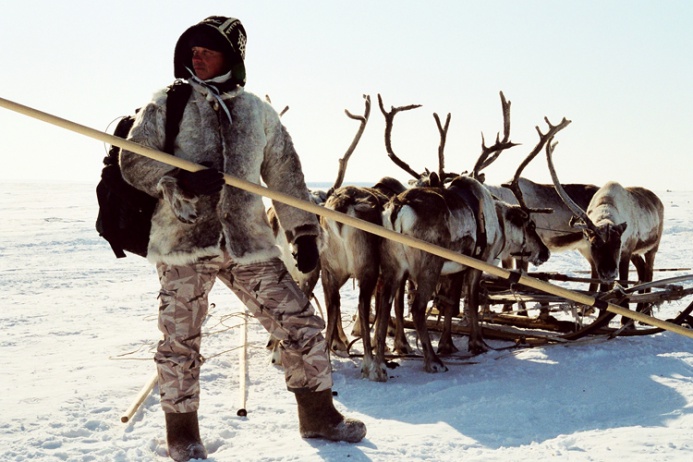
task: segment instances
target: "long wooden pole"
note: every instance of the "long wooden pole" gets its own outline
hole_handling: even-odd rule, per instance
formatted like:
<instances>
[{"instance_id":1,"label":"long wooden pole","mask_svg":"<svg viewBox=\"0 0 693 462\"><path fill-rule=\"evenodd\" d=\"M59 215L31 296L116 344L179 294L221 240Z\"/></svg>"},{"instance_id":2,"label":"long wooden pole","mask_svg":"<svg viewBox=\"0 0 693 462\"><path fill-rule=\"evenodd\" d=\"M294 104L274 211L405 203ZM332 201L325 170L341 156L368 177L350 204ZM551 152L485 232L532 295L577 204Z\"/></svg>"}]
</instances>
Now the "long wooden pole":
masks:
<instances>
[{"instance_id":1,"label":"long wooden pole","mask_svg":"<svg viewBox=\"0 0 693 462\"><path fill-rule=\"evenodd\" d=\"M573 291L533 278L513 272L417 239L388 230L383 227L309 202L262 186L248 181L225 174L226 184L256 194L260 195L359 229L441 257L532 288L579 303L600 308L616 314L630 318L643 323L693 338L693 330L609 303L604 302L588 295ZM0 98L0 106L17 112L127 150L164 163L190 171L198 171L206 167L185 160L55 116L5 99Z\"/></svg>"},{"instance_id":2,"label":"long wooden pole","mask_svg":"<svg viewBox=\"0 0 693 462\"><path fill-rule=\"evenodd\" d=\"M126 423L130 421L130 420L144 401L149 395L157 383L158 379L158 373L154 372L150 377L141 389L131 404L125 412L121 417L121 422Z\"/></svg>"},{"instance_id":3,"label":"long wooden pole","mask_svg":"<svg viewBox=\"0 0 693 462\"><path fill-rule=\"evenodd\" d=\"M249 315L244 309L243 316L243 325L241 330L240 341L239 360L240 364L239 371L239 398L240 404L236 415L243 417L247 416L246 401L247 403L247 375L248 371L247 362L247 342L248 320Z\"/></svg>"}]
</instances>

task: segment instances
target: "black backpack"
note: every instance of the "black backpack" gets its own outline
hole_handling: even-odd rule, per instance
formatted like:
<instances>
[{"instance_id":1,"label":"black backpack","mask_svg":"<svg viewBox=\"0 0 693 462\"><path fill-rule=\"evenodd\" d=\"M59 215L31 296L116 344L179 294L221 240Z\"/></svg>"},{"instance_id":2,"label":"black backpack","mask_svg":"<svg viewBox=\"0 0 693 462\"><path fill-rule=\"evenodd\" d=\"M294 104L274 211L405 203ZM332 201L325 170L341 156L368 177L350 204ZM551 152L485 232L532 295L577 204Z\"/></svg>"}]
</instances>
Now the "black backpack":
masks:
<instances>
[{"instance_id":1,"label":"black backpack","mask_svg":"<svg viewBox=\"0 0 693 462\"><path fill-rule=\"evenodd\" d=\"M133 187L122 178L119 163L120 148L112 145L103 161L104 165L102 170L101 179L96 188L99 210L95 226L100 236L107 240L117 258L127 257L124 251L146 257L151 226L151 219L158 199ZM185 107L192 90L189 84L177 82L169 87L167 101L166 134L164 152L171 154ZM126 116L120 120L115 129L114 135L121 138L126 138L134 122L134 116Z\"/></svg>"}]
</instances>

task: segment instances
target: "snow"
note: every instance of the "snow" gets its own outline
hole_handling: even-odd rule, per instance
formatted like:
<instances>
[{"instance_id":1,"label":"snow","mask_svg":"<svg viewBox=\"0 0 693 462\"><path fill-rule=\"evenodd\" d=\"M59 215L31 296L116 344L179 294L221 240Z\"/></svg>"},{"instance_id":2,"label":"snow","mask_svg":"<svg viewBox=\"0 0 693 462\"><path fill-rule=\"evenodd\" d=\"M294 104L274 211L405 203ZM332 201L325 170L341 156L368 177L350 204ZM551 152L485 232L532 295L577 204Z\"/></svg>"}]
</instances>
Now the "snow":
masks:
<instances>
[{"instance_id":1,"label":"snow","mask_svg":"<svg viewBox=\"0 0 693 462\"><path fill-rule=\"evenodd\" d=\"M363 420L368 428L368 437L359 444L333 443L299 438L294 397L285 390L282 370L270 364L264 330L251 318L248 327L247 417L236 416L241 403L239 363L243 306L219 283L211 294L212 307L205 328L200 426L210 461L391 461L483 461L563 460L574 461L689 461L693 453L693 340L672 332L559 346L494 350L471 359L444 359L450 370L439 374L426 374L419 359L398 359L387 383L374 383L360 378L360 359L333 357L335 404L343 413ZM154 372L152 353L160 335L156 326L157 277L152 266L137 256L117 260L93 227L97 209L93 184L42 183L0 183L0 272L4 301L0 314L0 362L4 368L0 384L0 461L166 461L167 457L163 417L156 388L127 424L119 419ZM665 233L657 261L657 268L689 268L693 259L693 192L658 192L666 207ZM587 268L577 253L554 256L542 269L572 273ZM350 282L341 291L347 331L356 305L356 293ZM685 307L685 301L664 304L656 314L665 320ZM659 278L685 274L691 269L655 274ZM458 348L466 349L466 339L455 337ZM492 347L509 346L507 342L492 341Z\"/></svg>"}]
</instances>

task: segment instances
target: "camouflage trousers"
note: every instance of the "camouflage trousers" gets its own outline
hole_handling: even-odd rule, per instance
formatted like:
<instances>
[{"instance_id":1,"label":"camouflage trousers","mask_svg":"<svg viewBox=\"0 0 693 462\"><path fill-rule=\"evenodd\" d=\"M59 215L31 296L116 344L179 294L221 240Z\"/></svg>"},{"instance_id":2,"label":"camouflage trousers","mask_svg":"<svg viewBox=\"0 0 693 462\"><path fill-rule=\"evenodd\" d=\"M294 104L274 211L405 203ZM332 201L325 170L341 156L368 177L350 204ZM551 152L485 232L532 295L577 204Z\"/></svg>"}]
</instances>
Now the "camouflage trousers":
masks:
<instances>
[{"instance_id":1,"label":"camouflage trousers","mask_svg":"<svg viewBox=\"0 0 693 462\"><path fill-rule=\"evenodd\" d=\"M269 333L283 342L282 360L287 388L296 393L327 390L332 387L331 366L323 333L324 321L316 315L309 301L290 276L281 260L277 258L270 261L252 264L238 265L226 255L201 259L192 265L180 266L158 263L157 268L161 286L159 297L159 328L163 334L155 355L162 408L166 412L182 413L196 411L199 406L200 385L199 376L203 358L200 353L202 326L208 311L208 296L217 278L233 291Z\"/></svg>"}]
</instances>

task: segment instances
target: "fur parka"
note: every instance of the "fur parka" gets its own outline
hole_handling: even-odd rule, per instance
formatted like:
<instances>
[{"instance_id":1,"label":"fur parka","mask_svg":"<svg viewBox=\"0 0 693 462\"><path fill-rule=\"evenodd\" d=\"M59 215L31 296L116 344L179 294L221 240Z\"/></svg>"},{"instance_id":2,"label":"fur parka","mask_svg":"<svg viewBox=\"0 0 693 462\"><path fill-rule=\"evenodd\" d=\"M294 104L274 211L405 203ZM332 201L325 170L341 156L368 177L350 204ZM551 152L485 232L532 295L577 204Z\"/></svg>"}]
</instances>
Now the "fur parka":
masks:
<instances>
[{"instance_id":1,"label":"fur parka","mask_svg":"<svg viewBox=\"0 0 693 462\"><path fill-rule=\"evenodd\" d=\"M221 254L223 245L234 261L241 264L266 261L281 254L269 225L262 197L227 185L217 195L190 198L176 185L175 168L123 149L120 160L123 178L135 187L159 199L153 216L147 257L150 261L184 265L203 257ZM203 164L238 178L258 184L264 181L268 188L305 200L309 197L299 159L289 135L276 112L269 104L240 87L221 96L229 114L205 87L191 82L193 90L182 117L179 133L174 144L174 155L198 164ZM163 89L154 96L153 100L139 111L127 139L161 151L165 141L166 93ZM315 215L275 201L273 205L290 242L303 235L319 235L319 225ZM181 212L175 208L181 203L194 208L192 223L185 223L178 218Z\"/></svg>"}]
</instances>

